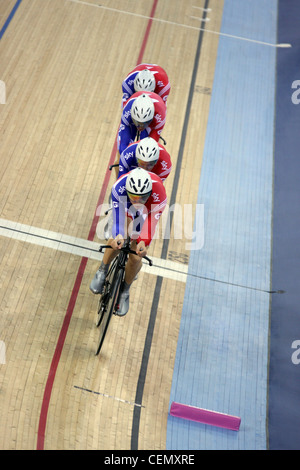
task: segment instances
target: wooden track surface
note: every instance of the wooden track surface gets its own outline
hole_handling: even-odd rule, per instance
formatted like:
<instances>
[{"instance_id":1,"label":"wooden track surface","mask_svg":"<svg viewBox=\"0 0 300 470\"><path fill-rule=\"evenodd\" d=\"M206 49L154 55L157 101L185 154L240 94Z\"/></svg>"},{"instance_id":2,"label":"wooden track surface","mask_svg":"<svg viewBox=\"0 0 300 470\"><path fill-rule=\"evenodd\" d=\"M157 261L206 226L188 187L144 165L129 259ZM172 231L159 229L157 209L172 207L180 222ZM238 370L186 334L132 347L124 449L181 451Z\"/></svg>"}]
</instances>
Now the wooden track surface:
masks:
<instances>
[{"instance_id":1,"label":"wooden track surface","mask_svg":"<svg viewBox=\"0 0 300 470\"><path fill-rule=\"evenodd\" d=\"M223 0L211 0L208 23L201 22L205 0L171 0L146 1L102 0L100 8L96 0L84 2L68 0L23 0L0 42L0 79L6 83L6 105L0 105L0 216L3 221L11 221L59 234L102 243L92 229L98 205L106 201L115 176L106 170L113 151L121 110L121 81L139 61L157 63L167 70L171 83L166 124L163 133L174 169L165 184L169 196L176 183L176 203L196 204L205 134L218 44L218 34L203 33L199 58L189 101L200 27L219 32L222 16ZM88 286L100 262L56 249L54 244L28 243L27 238L17 239L8 231L0 235L0 339L6 345L6 364L0 365L0 449L165 449L166 431L170 391L185 284L180 280L161 277L143 271L132 287L130 310L125 318L114 317L100 357L94 357L97 334L94 321L98 298L90 293ZM185 267L192 252L186 249L187 240L170 238L164 257ZM14 0L0 1L0 29L15 4ZM161 235L151 246L148 255L160 259L163 247ZM183 132L187 114L190 120L184 137ZM149 18L154 3L156 7L153 22ZM154 324L149 326L149 318L155 309Z\"/></svg>"}]
</instances>

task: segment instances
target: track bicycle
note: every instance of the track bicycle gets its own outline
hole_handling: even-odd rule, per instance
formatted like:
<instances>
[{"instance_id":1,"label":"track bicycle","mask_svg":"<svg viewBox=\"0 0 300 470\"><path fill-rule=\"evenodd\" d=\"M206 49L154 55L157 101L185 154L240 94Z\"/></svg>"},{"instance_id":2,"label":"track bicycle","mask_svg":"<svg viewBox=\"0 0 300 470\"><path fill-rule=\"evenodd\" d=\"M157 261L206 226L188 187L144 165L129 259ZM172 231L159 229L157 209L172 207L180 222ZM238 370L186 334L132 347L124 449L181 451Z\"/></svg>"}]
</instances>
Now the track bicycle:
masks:
<instances>
[{"instance_id":1,"label":"track bicycle","mask_svg":"<svg viewBox=\"0 0 300 470\"><path fill-rule=\"evenodd\" d=\"M117 315L119 294L120 294L125 275L125 269L129 254L133 254L137 256L135 251L130 249L131 238L128 237L120 251L116 257L111 263L106 277L102 294L99 300L97 315L96 325L99 329L99 337L95 355L98 355L102 347L108 328L109 324L113 314ZM102 245L99 249L100 252L107 248L113 249L110 245ZM144 258L152 267L152 260L145 256Z\"/></svg>"}]
</instances>

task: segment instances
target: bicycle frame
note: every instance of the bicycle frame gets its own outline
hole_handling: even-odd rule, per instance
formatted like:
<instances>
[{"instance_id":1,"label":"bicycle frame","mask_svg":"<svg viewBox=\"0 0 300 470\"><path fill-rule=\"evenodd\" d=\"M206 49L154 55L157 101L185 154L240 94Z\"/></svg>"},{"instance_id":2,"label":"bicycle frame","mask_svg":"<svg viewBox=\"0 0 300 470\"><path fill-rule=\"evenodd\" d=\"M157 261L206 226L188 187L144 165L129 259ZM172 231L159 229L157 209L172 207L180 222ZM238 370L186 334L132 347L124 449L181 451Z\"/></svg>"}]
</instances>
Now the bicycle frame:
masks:
<instances>
[{"instance_id":1,"label":"bicycle frame","mask_svg":"<svg viewBox=\"0 0 300 470\"><path fill-rule=\"evenodd\" d=\"M99 302L97 323L97 327L100 327L100 332L96 355L98 355L102 346L109 324L111 318L114 313L116 313L117 304L120 290L125 277L125 268L129 254L131 253L137 256L135 251L131 250L130 246L131 240L129 236L117 256L112 262L107 274L104 289ZM112 248L109 244L108 245L100 246L99 250L101 253L103 249ZM144 257L148 262L151 267L152 261L148 257Z\"/></svg>"}]
</instances>

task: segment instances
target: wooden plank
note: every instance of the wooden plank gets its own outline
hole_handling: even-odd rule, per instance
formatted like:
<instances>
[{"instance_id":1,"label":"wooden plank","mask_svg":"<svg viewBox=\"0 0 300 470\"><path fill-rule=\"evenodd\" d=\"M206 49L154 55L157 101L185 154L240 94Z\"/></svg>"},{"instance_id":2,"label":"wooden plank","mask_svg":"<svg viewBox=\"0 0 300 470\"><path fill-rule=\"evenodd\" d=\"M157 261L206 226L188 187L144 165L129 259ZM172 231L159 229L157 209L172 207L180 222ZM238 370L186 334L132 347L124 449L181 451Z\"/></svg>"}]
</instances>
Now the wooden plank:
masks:
<instances>
[{"instance_id":1,"label":"wooden plank","mask_svg":"<svg viewBox=\"0 0 300 470\"><path fill-rule=\"evenodd\" d=\"M0 43L1 78L7 85L7 102L1 106L0 123L1 155L0 180L0 200L1 218L84 239L88 237L120 119L122 79L136 63L151 9L148 1L102 0L100 9L95 0L84 2L53 0L23 0L13 20ZM130 449L136 391L156 281L156 277L142 272L132 287L130 313L124 318L114 318L100 358L94 356L97 333L94 322L97 299L87 289L99 262L89 259L85 269L59 362L49 404L45 437L45 449ZM6 364L0 366L0 449L36 449L41 409L47 378L80 264L79 256L1 236L0 251L0 340L6 344ZM160 64L168 71L172 86L168 104L167 122L163 134L175 168L178 155L197 43L199 22L189 17L194 14L193 3L203 7L204 1L158 0L143 60ZM168 405L184 289L184 283L165 278L162 285L141 407L139 446L146 449L164 449ZM211 90L218 42L218 35L204 35L177 193L177 202L194 204L197 196L210 96L205 90ZM186 264L190 255L185 246L186 240L170 239L168 253ZM210 28L220 29L223 2L211 0ZM163 239L153 240L149 255L160 258ZM172 190L175 176L173 171L165 184L169 195ZM0 11L0 22L9 12L8 3ZM112 173L107 189L115 180Z\"/></svg>"}]
</instances>

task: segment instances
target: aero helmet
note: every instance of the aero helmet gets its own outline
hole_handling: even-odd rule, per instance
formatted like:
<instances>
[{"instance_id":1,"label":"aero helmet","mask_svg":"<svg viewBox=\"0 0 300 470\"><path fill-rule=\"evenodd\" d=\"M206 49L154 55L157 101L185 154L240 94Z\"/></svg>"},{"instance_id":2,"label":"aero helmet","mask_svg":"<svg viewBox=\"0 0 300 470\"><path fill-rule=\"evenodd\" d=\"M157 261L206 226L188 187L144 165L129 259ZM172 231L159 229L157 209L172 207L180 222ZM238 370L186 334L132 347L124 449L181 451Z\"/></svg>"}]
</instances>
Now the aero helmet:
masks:
<instances>
[{"instance_id":1,"label":"aero helmet","mask_svg":"<svg viewBox=\"0 0 300 470\"><path fill-rule=\"evenodd\" d=\"M140 140L137 145L136 150L136 155L137 161L139 166L145 169L150 171L154 166L157 162L159 158L159 153L160 151L159 146L156 140L150 137L145 138Z\"/></svg>"},{"instance_id":2,"label":"aero helmet","mask_svg":"<svg viewBox=\"0 0 300 470\"><path fill-rule=\"evenodd\" d=\"M151 92L155 90L156 84L155 79L153 74L150 70L146 69L137 73L134 80L134 88L136 92L141 91L147 91Z\"/></svg>"},{"instance_id":3,"label":"aero helmet","mask_svg":"<svg viewBox=\"0 0 300 470\"><path fill-rule=\"evenodd\" d=\"M140 203L144 204L146 202L152 191L152 184L151 175L147 171L143 169L138 167L130 171L127 176L125 188L126 188L127 194L132 203Z\"/></svg>"},{"instance_id":4,"label":"aero helmet","mask_svg":"<svg viewBox=\"0 0 300 470\"><path fill-rule=\"evenodd\" d=\"M143 93L134 100L131 110L131 116L134 123L138 129L144 129L149 124L150 124L154 116L154 105L151 99L148 95Z\"/></svg>"}]
</instances>

